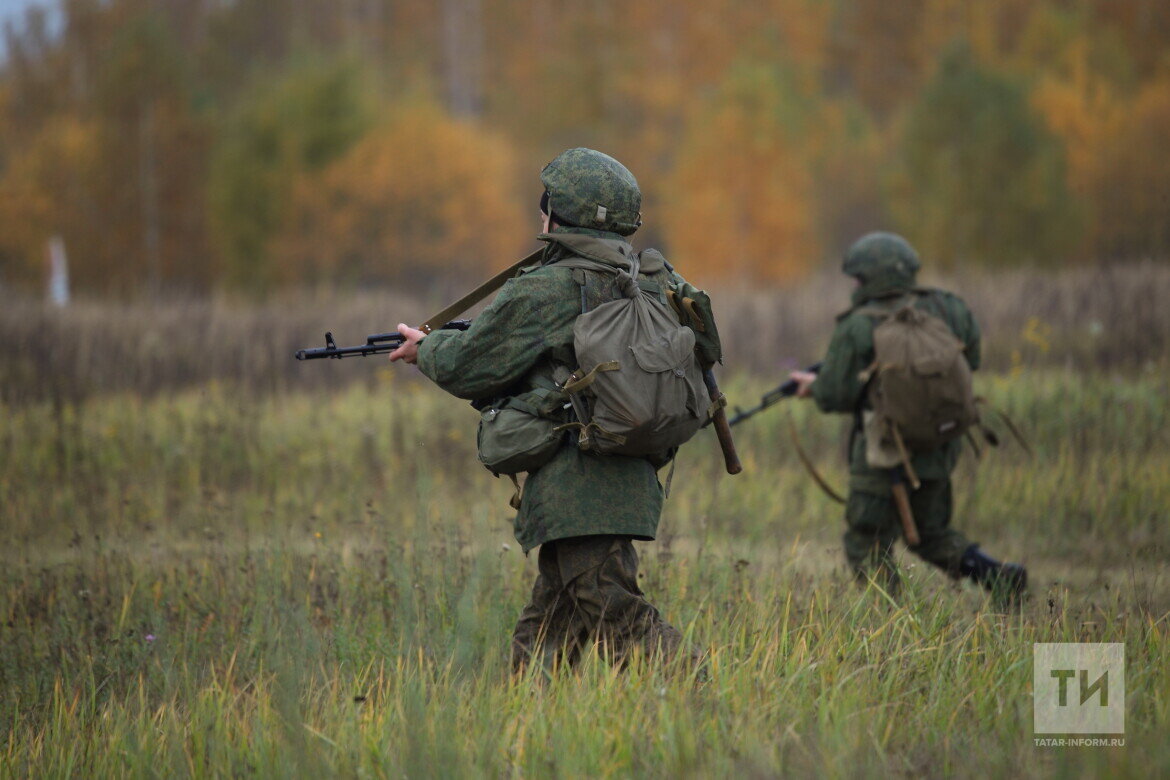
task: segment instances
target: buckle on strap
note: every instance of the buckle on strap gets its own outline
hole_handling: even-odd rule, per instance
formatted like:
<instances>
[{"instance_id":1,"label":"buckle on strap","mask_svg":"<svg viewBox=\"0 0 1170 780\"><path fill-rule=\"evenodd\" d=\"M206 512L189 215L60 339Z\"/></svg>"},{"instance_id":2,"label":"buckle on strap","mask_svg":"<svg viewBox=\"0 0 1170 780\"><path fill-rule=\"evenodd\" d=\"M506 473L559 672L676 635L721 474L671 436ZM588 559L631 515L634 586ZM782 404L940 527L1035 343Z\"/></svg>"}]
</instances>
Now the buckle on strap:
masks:
<instances>
[{"instance_id":1,"label":"buckle on strap","mask_svg":"<svg viewBox=\"0 0 1170 780\"><path fill-rule=\"evenodd\" d=\"M571 394L579 392L586 388L594 382L598 373L602 372L620 370L620 362L616 360L602 362L596 366L586 374L578 378L577 372L570 376L563 387L564 391Z\"/></svg>"},{"instance_id":2,"label":"buckle on strap","mask_svg":"<svg viewBox=\"0 0 1170 780\"><path fill-rule=\"evenodd\" d=\"M571 422L555 426L554 431L574 430L578 431L578 448L584 451L591 451L596 449L593 440L595 436L609 440L619 447L626 442L627 437L607 431L595 422L591 421L587 423Z\"/></svg>"},{"instance_id":3,"label":"buckle on strap","mask_svg":"<svg viewBox=\"0 0 1170 780\"><path fill-rule=\"evenodd\" d=\"M718 397L712 401L708 408L706 413L708 419L713 419L719 410L726 408L728 404L727 398L723 393L719 393Z\"/></svg>"},{"instance_id":4,"label":"buckle on strap","mask_svg":"<svg viewBox=\"0 0 1170 780\"><path fill-rule=\"evenodd\" d=\"M681 325L688 325L698 332L702 333L706 332L706 326L698 309L696 301L689 297L680 296L674 289L666 289L667 300L679 319Z\"/></svg>"}]
</instances>

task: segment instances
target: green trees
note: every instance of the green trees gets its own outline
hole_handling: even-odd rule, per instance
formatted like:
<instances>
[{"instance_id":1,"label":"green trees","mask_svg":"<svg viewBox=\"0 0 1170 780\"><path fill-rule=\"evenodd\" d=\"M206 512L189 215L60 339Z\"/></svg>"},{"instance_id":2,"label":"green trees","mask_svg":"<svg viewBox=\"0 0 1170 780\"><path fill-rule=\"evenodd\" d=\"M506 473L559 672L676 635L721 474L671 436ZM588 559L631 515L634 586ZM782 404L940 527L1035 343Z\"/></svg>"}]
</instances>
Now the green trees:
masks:
<instances>
[{"instance_id":1,"label":"green trees","mask_svg":"<svg viewBox=\"0 0 1170 780\"><path fill-rule=\"evenodd\" d=\"M1030 108L1023 87L977 64L967 46L957 45L945 57L934 80L927 86L909 112L901 139L899 165L891 178L891 209L901 231L913 237L922 254L947 265L967 260L992 264L1063 263L1078 243L1080 229L1077 208L1067 186L1062 148Z\"/></svg>"},{"instance_id":2,"label":"green trees","mask_svg":"<svg viewBox=\"0 0 1170 780\"><path fill-rule=\"evenodd\" d=\"M372 108L367 104L356 67L346 62L323 62L312 58L276 78L259 76L240 101L240 107L224 122L213 157L209 186L210 217L222 265L222 277L228 285L258 292L272 288L280 278L289 278L278 269L279 259L273 255L271 243L288 216L295 184L342 156L362 137L372 121Z\"/></svg>"}]
</instances>

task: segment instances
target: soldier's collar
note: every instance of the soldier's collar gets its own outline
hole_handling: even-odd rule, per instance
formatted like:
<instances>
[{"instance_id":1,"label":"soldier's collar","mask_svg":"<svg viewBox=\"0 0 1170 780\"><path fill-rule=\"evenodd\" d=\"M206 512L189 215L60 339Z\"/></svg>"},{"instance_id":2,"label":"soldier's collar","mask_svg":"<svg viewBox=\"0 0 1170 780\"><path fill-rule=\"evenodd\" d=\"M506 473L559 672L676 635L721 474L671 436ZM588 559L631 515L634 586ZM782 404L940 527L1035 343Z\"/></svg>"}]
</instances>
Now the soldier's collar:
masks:
<instances>
[{"instance_id":1,"label":"soldier's collar","mask_svg":"<svg viewBox=\"0 0 1170 780\"><path fill-rule=\"evenodd\" d=\"M558 245L572 253L604 264L627 269L631 266L631 258L636 255L634 248L626 241L616 234L599 231L577 232L578 229L569 230L559 229L555 232L538 235L538 240L547 242L550 246L543 262L547 264L560 259L560 254L554 250Z\"/></svg>"},{"instance_id":2,"label":"soldier's collar","mask_svg":"<svg viewBox=\"0 0 1170 780\"><path fill-rule=\"evenodd\" d=\"M858 295L862 290L856 291L848 309L837 315L836 320L841 321L857 310L875 303L883 304L903 298L918 288L911 287L896 287L898 288L887 289L880 292Z\"/></svg>"}]
</instances>

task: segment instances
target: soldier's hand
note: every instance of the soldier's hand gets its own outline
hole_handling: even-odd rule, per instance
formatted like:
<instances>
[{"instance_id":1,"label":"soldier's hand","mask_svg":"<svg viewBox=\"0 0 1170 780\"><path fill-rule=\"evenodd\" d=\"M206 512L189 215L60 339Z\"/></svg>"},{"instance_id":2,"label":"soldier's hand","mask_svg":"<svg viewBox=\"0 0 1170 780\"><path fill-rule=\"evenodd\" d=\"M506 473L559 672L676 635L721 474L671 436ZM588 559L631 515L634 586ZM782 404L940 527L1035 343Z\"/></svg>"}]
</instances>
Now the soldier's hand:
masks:
<instances>
[{"instance_id":1,"label":"soldier's hand","mask_svg":"<svg viewBox=\"0 0 1170 780\"><path fill-rule=\"evenodd\" d=\"M398 348L389 353L389 358L391 362L402 360L409 364L417 363L418 344L425 336L424 332L401 323L397 327L398 333L403 336L403 342Z\"/></svg>"},{"instance_id":2,"label":"soldier's hand","mask_svg":"<svg viewBox=\"0 0 1170 780\"><path fill-rule=\"evenodd\" d=\"M794 396L800 398L808 398L811 394L811 388L817 377L816 373L805 371L792 371L788 377L797 383L797 388Z\"/></svg>"}]
</instances>

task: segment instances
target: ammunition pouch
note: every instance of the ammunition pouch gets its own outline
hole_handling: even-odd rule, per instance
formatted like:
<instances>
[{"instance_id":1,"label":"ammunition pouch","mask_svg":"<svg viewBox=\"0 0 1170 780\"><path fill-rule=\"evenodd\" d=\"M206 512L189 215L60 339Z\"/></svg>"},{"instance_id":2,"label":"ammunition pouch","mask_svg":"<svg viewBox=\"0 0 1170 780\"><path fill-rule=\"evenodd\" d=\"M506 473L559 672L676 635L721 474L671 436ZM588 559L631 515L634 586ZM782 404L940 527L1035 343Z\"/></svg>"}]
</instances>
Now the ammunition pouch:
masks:
<instances>
[{"instance_id":1,"label":"ammunition pouch","mask_svg":"<svg viewBox=\"0 0 1170 780\"><path fill-rule=\"evenodd\" d=\"M561 411L565 395L549 381L547 387L541 386L519 395L496 400L482 408L477 438L479 460L491 473L512 475L536 470L551 460L565 441L564 427L565 419Z\"/></svg>"}]
</instances>

